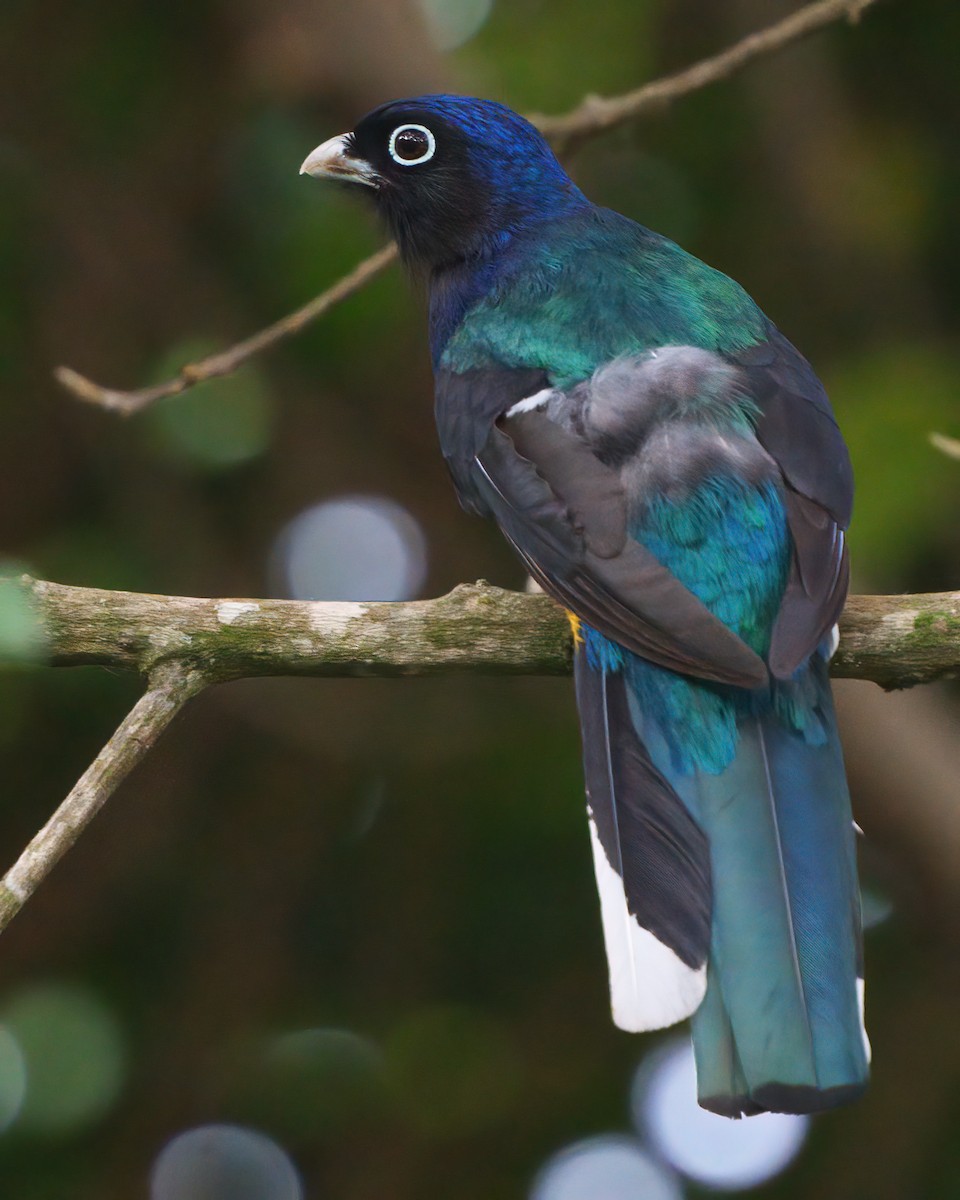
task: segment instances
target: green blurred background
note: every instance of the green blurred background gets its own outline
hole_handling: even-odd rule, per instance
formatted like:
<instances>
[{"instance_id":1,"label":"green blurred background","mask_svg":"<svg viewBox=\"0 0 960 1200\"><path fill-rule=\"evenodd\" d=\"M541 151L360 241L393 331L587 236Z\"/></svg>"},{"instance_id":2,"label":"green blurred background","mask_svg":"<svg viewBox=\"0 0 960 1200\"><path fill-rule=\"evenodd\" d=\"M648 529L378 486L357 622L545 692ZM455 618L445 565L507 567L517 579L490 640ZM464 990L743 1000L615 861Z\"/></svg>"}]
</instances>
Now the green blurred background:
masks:
<instances>
[{"instance_id":1,"label":"green blurred background","mask_svg":"<svg viewBox=\"0 0 960 1200\"><path fill-rule=\"evenodd\" d=\"M583 807L572 690L564 680L252 681L221 687L197 699L0 940L0 1195L25 1200L123 1200L153 1192L159 1200L343 1200L526 1197L542 1164L567 1144L631 1127L628 1093L640 1059L661 1039L628 1037L612 1027ZM494 528L460 514L434 442L422 299L394 269L307 332L237 375L126 422L71 401L50 379L61 362L115 387L147 384L295 308L384 240L355 198L297 177L305 153L383 99L434 89L493 95L522 110L563 111L589 92L614 93L696 60L792 9L774 0L296 0L7 0L0 9L0 555L9 567L70 583L198 595L285 595L283 530L310 506L345 495L389 498L425 542L428 596L479 576L518 588L524 575ZM930 431L960 436L960 74L957 0L889 0L853 29L839 26L581 150L571 168L590 196L657 228L741 281L823 374L851 446L860 491L851 544L859 591L960 588L960 465L929 446ZM761 1192L772 1197L960 1197L960 762L956 695L944 686L893 697L856 683L839 690L872 911L884 918L868 937L868 1013L876 1081L861 1105L817 1119L797 1160ZM100 670L0 670L0 844L5 866L63 797L138 694L137 679ZM242 1153L269 1149L236 1183L158 1182L157 1155L172 1136L219 1122L252 1131Z\"/></svg>"}]
</instances>

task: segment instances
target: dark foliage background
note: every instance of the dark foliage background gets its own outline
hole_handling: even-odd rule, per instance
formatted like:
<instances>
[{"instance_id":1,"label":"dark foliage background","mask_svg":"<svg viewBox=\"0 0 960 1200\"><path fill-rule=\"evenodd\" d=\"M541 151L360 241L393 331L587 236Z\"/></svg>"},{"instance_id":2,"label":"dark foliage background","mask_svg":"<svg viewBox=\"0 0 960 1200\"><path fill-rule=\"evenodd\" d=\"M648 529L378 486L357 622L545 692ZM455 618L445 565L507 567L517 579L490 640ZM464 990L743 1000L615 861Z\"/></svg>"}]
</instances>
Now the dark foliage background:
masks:
<instances>
[{"instance_id":1,"label":"dark foliage background","mask_svg":"<svg viewBox=\"0 0 960 1200\"><path fill-rule=\"evenodd\" d=\"M538 1165L567 1141L628 1125L626 1092L639 1059L658 1039L632 1039L611 1027L582 803L572 691L563 681L257 681L226 686L198 699L1 940L0 1016L18 1036L32 1070L24 1109L0 1138L0 1192L26 1200L109 1200L146 1195L151 1164L170 1135L222 1120L264 1130L295 1158L311 1198L524 1196ZM255 367L126 423L68 400L50 380L59 362L119 387L158 379L198 350L223 345L303 302L383 239L353 198L297 178L304 153L378 101L439 88L493 95L519 108L558 112L591 91L615 92L707 54L792 8L778 0L499 0L478 35L456 52L440 53L414 0L139 0L8 0L0 9L0 550L7 560L62 582L190 594L275 595L270 550L283 525L312 502L347 492L393 497L420 521L429 547L428 595L477 576L520 587L524 576L495 531L459 513L434 444L421 300L395 270ZM930 430L960 436L959 7L951 0L899 1L873 10L856 31L837 27L648 121L585 146L574 171L589 194L668 234L743 282L822 372L853 450L860 497L851 543L861 591L960 588L960 466L928 445ZM877 1072L868 1100L818 1121L803 1156L765 1194L838 1200L960 1196L960 970L960 808L955 695L941 688L898 698L855 684L841 690L869 887L893 902L893 914L870 935L868 1008ZM137 680L90 669L53 672L40 667L0 672L0 848L8 863L67 791L137 694Z\"/></svg>"}]
</instances>

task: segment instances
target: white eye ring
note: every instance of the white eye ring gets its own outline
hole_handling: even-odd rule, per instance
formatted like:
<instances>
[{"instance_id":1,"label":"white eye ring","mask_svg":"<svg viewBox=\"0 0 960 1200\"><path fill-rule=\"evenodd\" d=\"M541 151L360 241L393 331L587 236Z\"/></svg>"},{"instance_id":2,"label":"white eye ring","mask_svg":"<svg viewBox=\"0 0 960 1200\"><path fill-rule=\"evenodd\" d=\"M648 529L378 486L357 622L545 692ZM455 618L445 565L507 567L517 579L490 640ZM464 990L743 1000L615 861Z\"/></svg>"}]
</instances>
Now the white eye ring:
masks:
<instances>
[{"instance_id":1,"label":"white eye ring","mask_svg":"<svg viewBox=\"0 0 960 1200\"><path fill-rule=\"evenodd\" d=\"M409 123L398 127L391 133L388 144L388 151L392 159L400 165L406 167L418 165L432 158L436 150L436 140L432 132L426 127L420 124ZM409 131L416 131L424 134L427 140L427 147L419 157L412 159L403 158L396 152L396 141L399 135Z\"/></svg>"}]
</instances>

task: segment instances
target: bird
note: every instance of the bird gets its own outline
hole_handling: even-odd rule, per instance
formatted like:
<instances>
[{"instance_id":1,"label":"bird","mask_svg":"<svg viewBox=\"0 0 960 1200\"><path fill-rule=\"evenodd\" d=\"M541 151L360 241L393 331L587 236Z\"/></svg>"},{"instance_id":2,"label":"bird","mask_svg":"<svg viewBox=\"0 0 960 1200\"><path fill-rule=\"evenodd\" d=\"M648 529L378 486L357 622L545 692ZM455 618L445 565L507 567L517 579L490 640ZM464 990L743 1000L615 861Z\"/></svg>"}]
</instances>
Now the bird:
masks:
<instances>
[{"instance_id":1,"label":"bird","mask_svg":"<svg viewBox=\"0 0 960 1200\"><path fill-rule=\"evenodd\" d=\"M571 626L589 829L616 1026L638 1033L690 1019L700 1105L732 1119L764 1112L812 1113L859 1098L868 1084L870 1048L865 1029L861 912L854 825L828 674L849 577L847 534L854 485L849 454L823 387L812 368L741 286L666 238L586 198L535 126L499 101L435 93L383 104L306 156L300 174L342 182L370 198L396 240L404 265L426 283L438 440L463 509L495 520L534 580L566 610Z\"/></svg>"}]
</instances>

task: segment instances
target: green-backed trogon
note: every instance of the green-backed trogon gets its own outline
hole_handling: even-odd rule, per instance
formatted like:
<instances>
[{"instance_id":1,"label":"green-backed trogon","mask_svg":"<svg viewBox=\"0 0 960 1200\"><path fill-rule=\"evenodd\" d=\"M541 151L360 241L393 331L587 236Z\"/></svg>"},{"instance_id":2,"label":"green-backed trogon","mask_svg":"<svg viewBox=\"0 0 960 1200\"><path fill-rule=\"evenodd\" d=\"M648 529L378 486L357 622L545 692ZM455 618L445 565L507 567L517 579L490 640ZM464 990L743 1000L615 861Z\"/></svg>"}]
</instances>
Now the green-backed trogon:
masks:
<instances>
[{"instance_id":1,"label":"green-backed trogon","mask_svg":"<svg viewBox=\"0 0 960 1200\"><path fill-rule=\"evenodd\" d=\"M363 186L391 228L405 263L427 277L440 444L464 508L495 519L535 579L571 613L590 829L608 960L614 1021L627 1030L656 1029L691 1016L701 1105L727 1115L816 1111L853 1098L866 1086L869 1051L864 1029L860 907L853 822L827 672L849 577L844 535L852 510L850 459L823 388L808 364L737 284L664 238L583 196L534 126L497 102L438 94L385 104L309 154L302 171Z\"/></svg>"}]
</instances>

